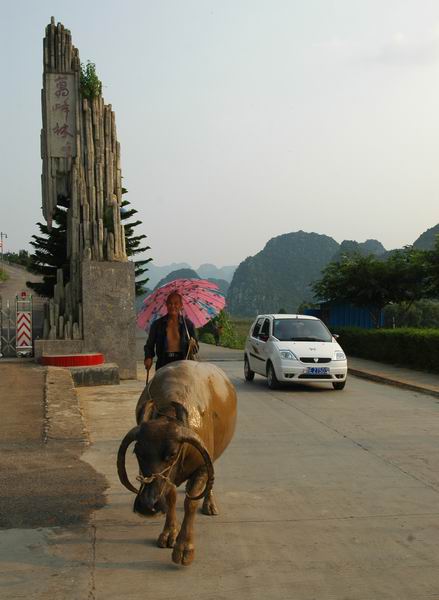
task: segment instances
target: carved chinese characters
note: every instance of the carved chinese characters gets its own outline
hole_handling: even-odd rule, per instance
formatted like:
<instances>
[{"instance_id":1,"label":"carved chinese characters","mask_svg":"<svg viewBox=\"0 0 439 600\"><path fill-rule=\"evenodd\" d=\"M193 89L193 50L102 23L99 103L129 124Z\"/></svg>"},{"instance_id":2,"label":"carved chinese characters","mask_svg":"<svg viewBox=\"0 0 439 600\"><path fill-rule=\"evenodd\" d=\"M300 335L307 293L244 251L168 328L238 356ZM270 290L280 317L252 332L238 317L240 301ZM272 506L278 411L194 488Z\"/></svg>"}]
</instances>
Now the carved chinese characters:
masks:
<instances>
[{"instance_id":1,"label":"carved chinese characters","mask_svg":"<svg viewBox=\"0 0 439 600\"><path fill-rule=\"evenodd\" d=\"M46 73L46 87L48 100L46 105L47 115L47 128L49 153L52 157L65 158L76 156L76 96L75 77L73 74L51 73Z\"/></svg>"}]
</instances>

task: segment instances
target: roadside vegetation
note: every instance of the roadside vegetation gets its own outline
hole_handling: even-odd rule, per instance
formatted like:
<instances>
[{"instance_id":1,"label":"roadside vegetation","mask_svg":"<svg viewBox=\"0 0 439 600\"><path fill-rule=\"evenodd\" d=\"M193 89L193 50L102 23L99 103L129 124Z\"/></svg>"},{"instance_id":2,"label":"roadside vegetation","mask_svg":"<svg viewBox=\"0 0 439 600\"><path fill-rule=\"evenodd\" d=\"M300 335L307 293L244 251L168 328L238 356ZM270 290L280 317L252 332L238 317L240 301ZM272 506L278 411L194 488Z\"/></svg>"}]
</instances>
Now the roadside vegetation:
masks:
<instances>
[{"instance_id":1,"label":"roadside vegetation","mask_svg":"<svg viewBox=\"0 0 439 600\"><path fill-rule=\"evenodd\" d=\"M394 328L390 329L337 328L336 331L340 336L338 340L346 354L362 358L395 364L408 368L420 369L425 371L439 373L439 329Z\"/></svg>"},{"instance_id":2,"label":"roadside vegetation","mask_svg":"<svg viewBox=\"0 0 439 600\"><path fill-rule=\"evenodd\" d=\"M421 250L412 246L390 253L386 259L372 255L364 256L357 254L344 256L339 260L328 264L323 271L323 277L313 285L315 298L321 301L345 302L368 310L376 327L379 326L382 310L391 306L399 308L393 310L393 317L398 317L398 321L404 321L407 314L413 313L413 306L421 301L434 301L428 307L432 308L439 298L439 235L432 250Z\"/></svg>"},{"instance_id":3,"label":"roadside vegetation","mask_svg":"<svg viewBox=\"0 0 439 600\"><path fill-rule=\"evenodd\" d=\"M237 349L243 349L245 344L245 340L249 330L252 320L235 318L231 317L227 312L223 310L212 320L199 330L199 337L201 342L211 344L215 344L215 329L217 329L219 337L219 346Z\"/></svg>"},{"instance_id":4,"label":"roadside vegetation","mask_svg":"<svg viewBox=\"0 0 439 600\"><path fill-rule=\"evenodd\" d=\"M313 285L315 297L326 301L345 302L369 310L375 325L375 329L348 328L337 327L334 331L340 335L340 342L345 352L350 355L439 373L439 235L436 239L433 249L425 250L411 246L390 253L385 257L350 255L329 264L323 271L323 277ZM380 327L382 315L385 327Z\"/></svg>"},{"instance_id":5,"label":"roadside vegetation","mask_svg":"<svg viewBox=\"0 0 439 600\"><path fill-rule=\"evenodd\" d=\"M409 308L404 303L396 304L391 304L385 307L383 311L384 328L399 328L403 327L418 328L435 328L439 329L439 300L430 300L426 299L413 302Z\"/></svg>"},{"instance_id":6,"label":"roadside vegetation","mask_svg":"<svg viewBox=\"0 0 439 600\"><path fill-rule=\"evenodd\" d=\"M432 250L425 250L410 246L383 256L355 254L345 255L330 263L323 269L321 279L313 284L316 301L344 302L365 308L370 312L376 329L344 328L331 328L340 335L340 343L348 355L371 359L439 373L439 235ZM252 320L231 317L226 312L200 331L202 341L215 344L214 329L221 322L220 346L243 349ZM308 306L302 303L299 312ZM385 327L379 327L383 322Z\"/></svg>"},{"instance_id":7,"label":"roadside vegetation","mask_svg":"<svg viewBox=\"0 0 439 600\"><path fill-rule=\"evenodd\" d=\"M231 316L230 320L236 336L240 342L239 348L244 349L245 344L245 340L249 332L251 326L254 320L255 319L243 319L232 317Z\"/></svg>"},{"instance_id":8,"label":"roadside vegetation","mask_svg":"<svg viewBox=\"0 0 439 600\"><path fill-rule=\"evenodd\" d=\"M0 266L0 284L8 279L8 275Z\"/></svg>"},{"instance_id":9,"label":"roadside vegetation","mask_svg":"<svg viewBox=\"0 0 439 600\"><path fill-rule=\"evenodd\" d=\"M10 252L4 253L4 260L8 263L21 266L27 268L30 266L30 256L28 251L24 250L20 250L18 253L14 252Z\"/></svg>"}]
</instances>

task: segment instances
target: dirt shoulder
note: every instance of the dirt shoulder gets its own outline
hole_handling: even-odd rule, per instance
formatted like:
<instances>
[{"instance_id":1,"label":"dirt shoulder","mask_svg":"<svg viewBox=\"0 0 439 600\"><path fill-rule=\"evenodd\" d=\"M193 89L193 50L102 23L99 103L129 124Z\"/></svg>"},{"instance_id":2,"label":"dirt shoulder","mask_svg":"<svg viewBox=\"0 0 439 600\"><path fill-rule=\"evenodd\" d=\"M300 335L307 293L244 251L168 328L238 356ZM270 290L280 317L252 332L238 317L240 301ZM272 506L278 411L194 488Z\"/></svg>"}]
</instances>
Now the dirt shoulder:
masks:
<instances>
[{"instance_id":1,"label":"dirt shoulder","mask_svg":"<svg viewBox=\"0 0 439 600\"><path fill-rule=\"evenodd\" d=\"M56 381L47 383L62 392L58 396L58 406L51 400L49 408L45 404L46 370L31 363L0 363L0 421L2 425L0 432L0 528L20 528L56 526L85 523L91 511L103 505L104 501L103 493L107 485L105 479L80 459L85 447L74 406L63 403L66 397L66 390Z\"/></svg>"}]
</instances>

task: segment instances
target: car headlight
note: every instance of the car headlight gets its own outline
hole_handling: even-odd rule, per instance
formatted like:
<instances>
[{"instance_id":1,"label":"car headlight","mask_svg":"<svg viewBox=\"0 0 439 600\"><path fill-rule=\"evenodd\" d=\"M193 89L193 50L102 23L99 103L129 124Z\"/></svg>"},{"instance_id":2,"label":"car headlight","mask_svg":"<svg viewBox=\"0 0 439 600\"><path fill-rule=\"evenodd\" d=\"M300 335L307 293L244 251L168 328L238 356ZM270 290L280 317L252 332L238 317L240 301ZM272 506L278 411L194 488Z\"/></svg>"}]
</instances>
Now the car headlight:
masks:
<instances>
[{"instance_id":1,"label":"car headlight","mask_svg":"<svg viewBox=\"0 0 439 600\"><path fill-rule=\"evenodd\" d=\"M346 360L346 356L344 352L338 351L337 350L334 354L333 360L336 361L342 361Z\"/></svg>"},{"instance_id":2,"label":"car headlight","mask_svg":"<svg viewBox=\"0 0 439 600\"><path fill-rule=\"evenodd\" d=\"M283 359L290 360L298 360L294 353L289 350L279 350L281 358Z\"/></svg>"}]
</instances>

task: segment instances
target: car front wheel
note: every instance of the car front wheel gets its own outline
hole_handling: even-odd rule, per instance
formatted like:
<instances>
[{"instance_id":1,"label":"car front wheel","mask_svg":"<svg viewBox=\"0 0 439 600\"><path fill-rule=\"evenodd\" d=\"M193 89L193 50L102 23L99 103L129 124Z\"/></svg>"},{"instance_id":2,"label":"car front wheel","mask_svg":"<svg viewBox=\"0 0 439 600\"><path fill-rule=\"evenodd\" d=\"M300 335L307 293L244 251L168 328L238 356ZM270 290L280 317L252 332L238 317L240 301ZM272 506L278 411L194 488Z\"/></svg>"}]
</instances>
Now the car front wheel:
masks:
<instances>
[{"instance_id":1,"label":"car front wheel","mask_svg":"<svg viewBox=\"0 0 439 600\"><path fill-rule=\"evenodd\" d=\"M247 355L245 355L244 360L244 372L245 380L247 381L251 381L253 380L255 375L254 371L251 370L249 362Z\"/></svg>"},{"instance_id":2,"label":"car front wheel","mask_svg":"<svg viewBox=\"0 0 439 600\"><path fill-rule=\"evenodd\" d=\"M269 389L273 390L278 389L279 385L279 382L276 376L276 374L273 366L272 363L269 363L267 369L267 381Z\"/></svg>"},{"instance_id":3,"label":"car front wheel","mask_svg":"<svg viewBox=\"0 0 439 600\"><path fill-rule=\"evenodd\" d=\"M346 384L346 380L339 382L334 382L332 383L334 390L343 390Z\"/></svg>"}]
</instances>

